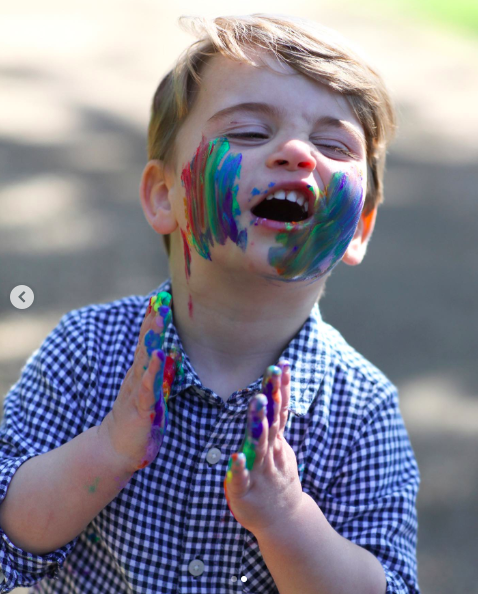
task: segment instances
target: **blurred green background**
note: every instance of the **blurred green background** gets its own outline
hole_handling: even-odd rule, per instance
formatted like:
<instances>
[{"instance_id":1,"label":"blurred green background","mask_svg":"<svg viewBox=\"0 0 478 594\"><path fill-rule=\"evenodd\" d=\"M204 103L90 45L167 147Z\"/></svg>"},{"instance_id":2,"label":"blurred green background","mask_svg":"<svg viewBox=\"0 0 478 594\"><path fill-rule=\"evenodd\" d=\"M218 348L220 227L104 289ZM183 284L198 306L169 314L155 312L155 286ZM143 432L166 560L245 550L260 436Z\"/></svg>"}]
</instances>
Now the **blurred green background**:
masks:
<instances>
[{"instance_id":1,"label":"blurred green background","mask_svg":"<svg viewBox=\"0 0 478 594\"><path fill-rule=\"evenodd\" d=\"M377 0L365 0L366 6L374 8L379 11L400 14L412 19L421 20L427 20L431 21L437 25L449 30L461 31L468 34L474 35L478 35L478 2L475 0L388 0L384 2Z\"/></svg>"},{"instance_id":2,"label":"blurred green background","mask_svg":"<svg viewBox=\"0 0 478 594\"><path fill-rule=\"evenodd\" d=\"M160 79L192 39L178 28L177 18L186 13L207 15L271 12L307 17L338 30L361 48L385 78L398 106L399 132L389 154L385 182L385 202L379 209L376 228L364 262L359 267L337 266L321 303L322 316L399 387L401 409L423 477L418 500L419 527L418 548L419 576L422 594L478 594L477 538L478 528L478 390L478 281L475 240L478 234L478 67L478 3L464 0L337 1L321 0L244 0L239 4L214 0L169 2L154 0L49 0L0 4L0 402L17 380L26 361L67 311L93 303L103 303L132 294L147 294L169 274L161 240L146 223L138 198L139 179L146 161L146 134L151 98ZM10 291L21 283L35 290L33 307L19 312L9 302Z\"/></svg>"}]
</instances>

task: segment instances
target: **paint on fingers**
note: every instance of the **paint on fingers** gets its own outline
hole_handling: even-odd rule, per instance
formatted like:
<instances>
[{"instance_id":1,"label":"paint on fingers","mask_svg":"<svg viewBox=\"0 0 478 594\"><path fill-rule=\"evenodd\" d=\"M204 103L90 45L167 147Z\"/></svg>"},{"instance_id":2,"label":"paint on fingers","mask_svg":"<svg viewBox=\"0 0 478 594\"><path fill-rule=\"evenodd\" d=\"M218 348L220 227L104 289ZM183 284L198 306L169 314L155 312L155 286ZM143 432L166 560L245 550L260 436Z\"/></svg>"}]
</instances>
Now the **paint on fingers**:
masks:
<instances>
[{"instance_id":1,"label":"paint on fingers","mask_svg":"<svg viewBox=\"0 0 478 594\"><path fill-rule=\"evenodd\" d=\"M265 395L259 393L253 400L248 410L248 416L245 436L241 447L240 452L244 453L246 460L246 466L247 470L252 471L256 457L256 450L263 433L263 420L267 412L268 403Z\"/></svg>"},{"instance_id":2,"label":"paint on fingers","mask_svg":"<svg viewBox=\"0 0 478 594\"><path fill-rule=\"evenodd\" d=\"M151 309L157 313L157 326L161 330L160 334L150 330L145 337L145 345L149 356L155 356L159 359L160 365L153 382L153 391L155 400L154 409L150 416L152 423L144 458L137 469L143 469L154 460L162 444L168 423L168 409L167 404L175 378L184 376L184 371L182 367L182 359L179 351L174 346L167 354L163 349L166 332L172 321L171 295L166 292L160 292L150 300Z\"/></svg>"},{"instance_id":3,"label":"paint on fingers","mask_svg":"<svg viewBox=\"0 0 478 594\"><path fill-rule=\"evenodd\" d=\"M272 365L267 368L265 373L264 373L262 385L262 393L267 397L267 415L269 428L274 423L274 402L279 402L279 396L278 392L280 383L280 379L282 372L280 367Z\"/></svg>"}]
</instances>

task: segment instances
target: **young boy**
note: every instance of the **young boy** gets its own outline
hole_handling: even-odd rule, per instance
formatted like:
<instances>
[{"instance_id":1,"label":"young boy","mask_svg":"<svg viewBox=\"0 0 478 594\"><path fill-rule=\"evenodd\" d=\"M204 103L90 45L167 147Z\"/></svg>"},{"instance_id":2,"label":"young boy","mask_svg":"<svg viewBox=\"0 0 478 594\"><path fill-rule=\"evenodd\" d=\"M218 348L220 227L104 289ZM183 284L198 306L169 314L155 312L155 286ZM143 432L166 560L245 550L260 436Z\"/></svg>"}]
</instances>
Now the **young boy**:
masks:
<instances>
[{"instance_id":1,"label":"young boy","mask_svg":"<svg viewBox=\"0 0 478 594\"><path fill-rule=\"evenodd\" d=\"M149 133L149 158L140 185L141 202L148 223L167 240L171 277L147 296L134 296L69 312L29 360L7 397L0 435L0 563L4 576L0 592L35 583L35 591L53 593L133 592L148 593L352 594L419 593L416 574L416 497L420 476L399 409L396 389L382 373L347 344L338 331L322 321L317 304L332 269L340 261L356 266L363 260L380 201L386 148L394 127L394 112L381 78L336 35L309 23L283 17L256 15L194 22L203 34L162 81L154 96Z\"/></svg>"}]
</instances>

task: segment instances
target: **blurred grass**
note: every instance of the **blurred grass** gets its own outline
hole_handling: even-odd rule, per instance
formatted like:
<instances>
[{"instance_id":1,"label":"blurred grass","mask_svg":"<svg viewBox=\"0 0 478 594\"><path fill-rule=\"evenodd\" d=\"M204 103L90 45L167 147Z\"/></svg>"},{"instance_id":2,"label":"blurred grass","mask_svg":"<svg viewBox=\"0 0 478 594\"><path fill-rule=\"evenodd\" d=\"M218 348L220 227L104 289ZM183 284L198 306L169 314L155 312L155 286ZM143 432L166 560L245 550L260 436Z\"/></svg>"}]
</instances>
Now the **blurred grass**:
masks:
<instances>
[{"instance_id":1,"label":"blurred grass","mask_svg":"<svg viewBox=\"0 0 478 594\"><path fill-rule=\"evenodd\" d=\"M402 15L433 22L440 25L463 32L468 32L474 36L478 36L478 0L385 0L368 0L369 6L373 6L378 12L389 11L398 12Z\"/></svg>"}]
</instances>

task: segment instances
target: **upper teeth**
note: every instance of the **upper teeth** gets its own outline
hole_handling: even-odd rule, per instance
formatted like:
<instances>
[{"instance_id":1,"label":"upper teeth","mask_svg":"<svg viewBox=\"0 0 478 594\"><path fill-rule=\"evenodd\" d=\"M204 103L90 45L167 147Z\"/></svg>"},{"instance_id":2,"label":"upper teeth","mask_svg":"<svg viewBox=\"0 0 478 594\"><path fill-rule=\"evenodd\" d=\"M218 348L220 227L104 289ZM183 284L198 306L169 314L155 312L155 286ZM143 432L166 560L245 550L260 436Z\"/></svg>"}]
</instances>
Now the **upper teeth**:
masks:
<instances>
[{"instance_id":1,"label":"upper teeth","mask_svg":"<svg viewBox=\"0 0 478 594\"><path fill-rule=\"evenodd\" d=\"M308 212L308 200L302 195L294 191L289 191L279 190L274 193L268 196L265 200L270 200L274 198L280 200L286 199L293 202L297 202L301 207L303 207L306 212Z\"/></svg>"}]
</instances>

